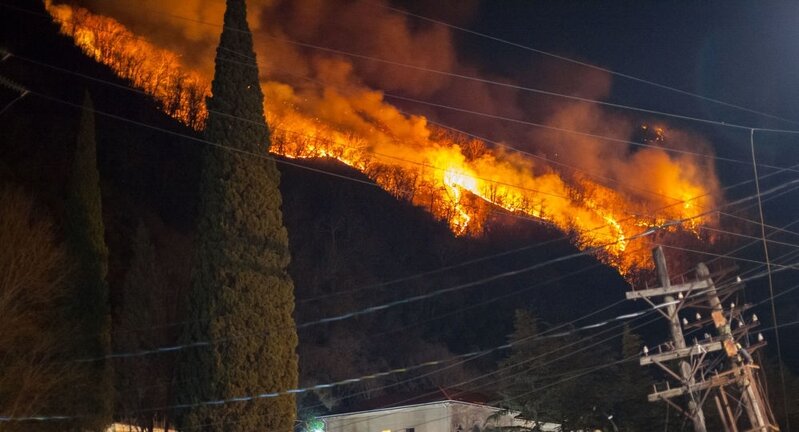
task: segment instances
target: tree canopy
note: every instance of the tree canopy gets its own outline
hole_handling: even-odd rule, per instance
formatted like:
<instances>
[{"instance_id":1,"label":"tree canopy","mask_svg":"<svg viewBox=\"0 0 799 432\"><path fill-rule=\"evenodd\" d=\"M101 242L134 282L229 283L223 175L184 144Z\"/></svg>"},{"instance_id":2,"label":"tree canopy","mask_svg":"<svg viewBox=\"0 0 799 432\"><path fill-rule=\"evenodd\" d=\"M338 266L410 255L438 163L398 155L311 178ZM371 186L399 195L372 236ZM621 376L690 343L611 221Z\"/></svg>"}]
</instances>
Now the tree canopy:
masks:
<instances>
[{"instance_id":1,"label":"tree canopy","mask_svg":"<svg viewBox=\"0 0 799 432\"><path fill-rule=\"evenodd\" d=\"M217 56L205 138L214 144L206 149L203 164L194 266L188 316L192 322L183 338L187 341L210 341L211 345L190 351L183 361L178 378L182 385L179 402L186 405L180 428L192 430L250 431L254 430L289 431L294 427L295 397L288 395L210 406L201 402L268 393L295 388L297 384L297 337L293 317L294 301L293 284L285 269L289 262L288 236L282 220L279 174L273 160L268 158L269 134L263 112L263 100L244 0L228 0Z\"/></svg>"}]
</instances>

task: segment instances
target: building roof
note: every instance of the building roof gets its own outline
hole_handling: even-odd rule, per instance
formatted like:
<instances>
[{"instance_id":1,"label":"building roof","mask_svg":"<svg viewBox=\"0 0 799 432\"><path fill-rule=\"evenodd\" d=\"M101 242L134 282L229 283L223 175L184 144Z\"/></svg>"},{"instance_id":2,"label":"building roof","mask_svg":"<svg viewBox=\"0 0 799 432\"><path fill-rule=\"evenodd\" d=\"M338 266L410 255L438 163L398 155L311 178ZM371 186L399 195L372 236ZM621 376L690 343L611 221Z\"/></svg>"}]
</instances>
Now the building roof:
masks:
<instances>
[{"instance_id":1,"label":"building roof","mask_svg":"<svg viewBox=\"0 0 799 432\"><path fill-rule=\"evenodd\" d=\"M462 402L484 405L490 405L494 400L485 394L476 392L457 389L439 387L439 388L402 393L393 393L360 402L337 414L360 412L394 408L438 402L445 402L449 401Z\"/></svg>"}]
</instances>

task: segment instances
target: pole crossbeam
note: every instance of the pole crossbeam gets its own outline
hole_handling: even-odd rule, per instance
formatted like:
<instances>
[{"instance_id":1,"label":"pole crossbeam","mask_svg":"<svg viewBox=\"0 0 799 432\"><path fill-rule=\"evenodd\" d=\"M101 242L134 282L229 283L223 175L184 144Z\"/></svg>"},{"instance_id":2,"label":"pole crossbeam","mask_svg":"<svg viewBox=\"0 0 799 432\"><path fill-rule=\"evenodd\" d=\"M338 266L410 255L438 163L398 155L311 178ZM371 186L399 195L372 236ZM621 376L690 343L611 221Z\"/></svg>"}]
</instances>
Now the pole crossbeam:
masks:
<instances>
[{"instance_id":1,"label":"pole crossbeam","mask_svg":"<svg viewBox=\"0 0 799 432\"><path fill-rule=\"evenodd\" d=\"M683 294L695 290L705 289L708 287L706 281L695 281L697 282L684 283L677 285L673 285L666 287L661 287L630 291L625 294L627 299L635 299L658 296L659 297L683 293Z\"/></svg>"},{"instance_id":2,"label":"pole crossbeam","mask_svg":"<svg viewBox=\"0 0 799 432\"><path fill-rule=\"evenodd\" d=\"M675 349L659 353L646 355L640 358L639 362L641 366L678 359L686 358L700 355L704 352L715 352L723 349L722 342L710 342L679 349Z\"/></svg>"}]
</instances>

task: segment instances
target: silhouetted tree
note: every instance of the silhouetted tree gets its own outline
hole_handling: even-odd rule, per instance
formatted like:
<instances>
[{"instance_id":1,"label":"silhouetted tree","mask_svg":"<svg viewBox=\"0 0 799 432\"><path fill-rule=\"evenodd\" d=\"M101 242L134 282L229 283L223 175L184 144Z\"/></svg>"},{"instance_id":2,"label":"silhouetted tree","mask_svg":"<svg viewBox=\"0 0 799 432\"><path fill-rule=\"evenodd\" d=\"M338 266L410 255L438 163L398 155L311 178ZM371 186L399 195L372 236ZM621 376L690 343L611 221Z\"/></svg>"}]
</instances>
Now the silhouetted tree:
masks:
<instances>
[{"instance_id":1,"label":"silhouetted tree","mask_svg":"<svg viewBox=\"0 0 799 432\"><path fill-rule=\"evenodd\" d=\"M617 403L613 413L620 430L633 432L653 430L662 421L664 408L662 403L653 403L648 401L647 396L651 391L652 378L645 367L640 366L638 359L644 344L640 336L630 329L629 324L625 324L621 343L621 358L622 362L618 370L618 380L615 386Z\"/></svg>"},{"instance_id":2,"label":"silhouetted tree","mask_svg":"<svg viewBox=\"0 0 799 432\"><path fill-rule=\"evenodd\" d=\"M113 346L117 352L134 352L152 349L170 345L167 307L165 300L169 291L147 229L142 222L138 227L133 242L133 257L122 287L123 302L118 311L113 333ZM172 367L171 357L167 355L121 358L115 365L118 417L128 423L134 424L147 431L152 431L157 422L168 413L150 411L154 407L169 406L169 389L172 379L171 373Z\"/></svg>"},{"instance_id":3,"label":"silhouetted tree","mask_svg":"<svg viewBox=\"0 0 799 432\"><path fill-rule=\"evenodd\" d=\"M504 405L510 410L520 412L523 418L561 424L564 430L578 430L587 428L610 427L607 416L611 413L613 394L608 384L614 381L608 367L613 363L610 352L601 345L572 336L549 337L539 330L539 324L533 315L526 311L516 311L515 329L510 339L514 345L510 357L501 363L501 377L503 385Z\"/></svg>"},{"instance_id":4,"label":"silhouetted tree","mask_svg":"<svg viewBox=\"0 0 799 432\"><path fill-rule=\"evenodd\" d=\"M72 294L71 317L78 325L78 333L84 337L74 348L74 354L79 358L100 358L110 353L110 312L106 277L108 269L108 253L104 236L99 172L97 168L94 115L92 102L87 92L85 98L78 133L72 169L67 191L65 233L70 255L77 266L72 283ZM105 360L97 360L85 363L92 375L76 396L76 409L85 421L84 428L101 431L111 422L113 410L113 386L111 363Z\"/></svg>"},{"instance_id":5,"label":"silhouetted tree","mask_svg":"<svg viewBox=\"0 0 799 432\"><path fill-rule=\"evenodd\" d=\"M204 156L192 287L188 302L188 319L193 322L184 336L186 341L212 341L211 345L189 350L180 368L178 379L182 384L179 402L191 406L184 410L179 430L205 430L246 431L261 430L289 432L294 428L295 398L291 395L210 406L199 402L274 392L294 388L297 384L296 330L292 315L294 306L293 284L285 269L289 262L288 236L282 220L279 174L273 161L257 155L267 155L269 136L263 110L263 98L243 0L228 0L224 20L224 27L217 52L215 76L212 85L212 97L208 99L209 114L205 138L226 148L209 146Z\"/></svg>"}]
</instances>

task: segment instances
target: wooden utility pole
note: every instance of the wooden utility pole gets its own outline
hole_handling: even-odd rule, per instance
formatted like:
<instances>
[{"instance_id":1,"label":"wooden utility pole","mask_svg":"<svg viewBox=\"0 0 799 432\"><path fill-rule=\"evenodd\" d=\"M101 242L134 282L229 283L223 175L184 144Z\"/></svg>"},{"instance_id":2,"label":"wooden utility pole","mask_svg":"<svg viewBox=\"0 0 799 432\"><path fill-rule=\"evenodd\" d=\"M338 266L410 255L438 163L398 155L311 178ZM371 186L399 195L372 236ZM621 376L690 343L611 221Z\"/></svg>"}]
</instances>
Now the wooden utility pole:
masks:
<instances>
[{"instance_id":1,"label":"wooden utility pole","mask_svg":"<svg viewBox=\"0 0 799 432\"><path fill-rule=\"evenodd\" d=\"M707 281L707 297L711 312L714 325L724 346L730 364L730 369L741 376L737 383L741 391L743 406L747 413L752 431L765 432L769 431L768 414L765 409L766 402L758 388L753 387L754 378L750 368L743 368L745 357L749 356L751 361L751 354L747 353L743 355L733 336L730 322L726 317L716 288L710 276L710 272L704 263L697 264L696 278Z\"/></svg>"},{"instance_id":2,"label":"wooden utility pole","mask_svg":"<svg viewBox=\"0 0 799 432\"><path fill-rule=\"evenodd\" d=\"M664 295L672 340L676 350L686 350L686 345L678 314L678 305L682 307L682 302L677 302L671 294ZM701 403L698 399L696 392L688 390L688 411L694 426L694 432L706 432L705 418ZM661 247L658 247L653 250L653 256L660 285L667 293L671 285L664 253ZM680 358L679 365L682 379L690 389L695 383L694 374L688 362Z\"/></svg>"},{"instance_id":3,"label":"wooden utility pole","mask_svg":"<svg viewBox=\"0 0 799 432\"><path fill-rule=\"evenodd\" d=\"M671 340L651 351L645 348L639 364L646 365L655 364L679 384L673 387L667 381L664 389L656 386L647 399L652 402L663 401L671 405L692 421L695 432L706 432L705 418L702 406L712 393L723 427L726 432L751 431L764 432L779 431L761 385L758 373L760 369L753 361L751 353L765 345L763 340L743 348L738 340L748 340L748 330L758 324L755 317L749 325L744 322L743 311L747 309L747 304L737 308L731 302L729 312L723 309L722 300L706 266L700 263L697 267L697 280L672 286L662 248L658 247L652 251L660 287L631 291L626 294L627 299L643 299L668 320ZM691 347L685 343L684 328L697 331L712 323L716 337L706 332L701 342L696 337ZM695 322L690 324L686 318L680 319L679 312L688 307L709 311L710 318L704 318L697 311ZM725 298L729 298L741 284L735 283L723 289ZM685 408L670 400L683 395L687 401ZM666 363L677 361L680 368L674 372ZM734 332L731 324L734 319L740 324ZM662 298L662 303L656 304L651 298ZM746 423L740 415L746 413Z\"/></svg>"}]
</instances>

